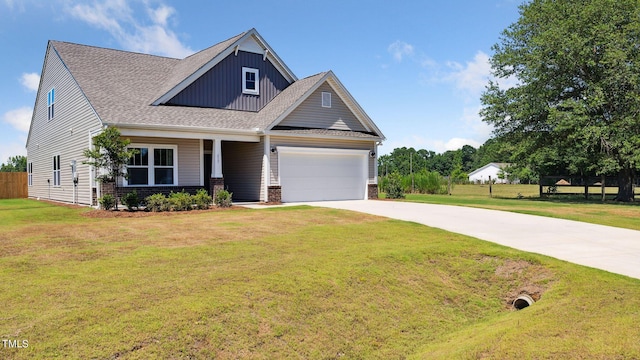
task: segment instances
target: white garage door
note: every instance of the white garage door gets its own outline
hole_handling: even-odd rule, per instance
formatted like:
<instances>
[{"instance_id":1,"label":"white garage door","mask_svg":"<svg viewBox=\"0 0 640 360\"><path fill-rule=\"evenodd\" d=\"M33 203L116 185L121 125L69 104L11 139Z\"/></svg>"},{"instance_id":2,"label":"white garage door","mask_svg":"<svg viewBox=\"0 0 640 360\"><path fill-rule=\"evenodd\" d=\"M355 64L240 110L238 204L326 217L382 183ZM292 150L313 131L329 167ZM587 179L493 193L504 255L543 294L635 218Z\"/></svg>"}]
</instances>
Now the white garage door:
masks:
<instances>
[{"instance_id":1,"label":"white garage door","mask_svg":"<svg viewBox=\"0 0 640 360\"><path fill-rule=\"evenodd\" d=\"M368 165L367 158L369 150L322 149L312 148L278 147L280 181L282 201L287 202L337 200L366 199Z\"/></svg>"}]
</instances>

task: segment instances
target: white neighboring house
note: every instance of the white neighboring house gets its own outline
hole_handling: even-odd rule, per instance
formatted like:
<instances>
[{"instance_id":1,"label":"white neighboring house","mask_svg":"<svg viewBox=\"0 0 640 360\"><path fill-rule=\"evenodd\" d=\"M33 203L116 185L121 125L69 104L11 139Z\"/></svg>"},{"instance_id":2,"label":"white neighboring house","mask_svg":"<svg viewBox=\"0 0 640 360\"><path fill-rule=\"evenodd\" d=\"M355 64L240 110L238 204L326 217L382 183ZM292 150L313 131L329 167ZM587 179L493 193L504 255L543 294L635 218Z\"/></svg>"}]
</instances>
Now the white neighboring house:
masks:
<instances>
[{"instance_id":1,"label":"white neighboring house","mask_svg":"<svg viewBox=\"0 0 640 360\"><path fill-rule=\"evenodd\" d=\"M473 183L479 183L483 184L489 182L489 178L495 183L505 184L509 182L507 179L507 173L504 173L504 176L501 180L498 174L511 164L505 163L494 163L492 162L480 168L475 170L469 174L469 181Z\"/></svg>"}]
</instances>

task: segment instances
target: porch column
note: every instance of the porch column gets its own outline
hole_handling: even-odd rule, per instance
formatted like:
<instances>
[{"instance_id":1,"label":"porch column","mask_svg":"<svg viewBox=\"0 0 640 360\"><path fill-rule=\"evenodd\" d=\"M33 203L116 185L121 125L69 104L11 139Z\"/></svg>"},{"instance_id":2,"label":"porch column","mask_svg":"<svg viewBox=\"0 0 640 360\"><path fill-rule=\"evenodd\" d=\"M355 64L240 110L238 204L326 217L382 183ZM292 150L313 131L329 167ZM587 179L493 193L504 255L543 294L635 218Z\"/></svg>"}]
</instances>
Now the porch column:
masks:
<instances>
[{"instance_id":1,"label":"porch column","mask_svg":"<svg viewBox=\"0 0 640 360\"><path fill-rule=\"evenodd\" d=\"M213 197L215 197L216 193L221 190L224 190L224 180L222 170L222 160L221 139L213 139L212 154L212 164L211 169L210 192Z\"/></svg>"},{"instance_id":2,"label":"porch column","mask_svg":"<svg viewBox=\"0 0 640 360\"><path fill-rule=\"evenodd\" d=\"M379 177L378 170L378 142L376 142L374 146L374 151L375 155L374 158L374 181L377 185L378 181L378 175Z\"/></svg>"},{"instance_id":3,"label":"porch column","mask_svg":"<svg viewBox=\"0 0 640 360\"><path fill-rule=\"evenodd\" d=\"M266 135L264 138L264 142L263 165L263 171L262 178L263 176L262 196L261 201L265 202L269 202L269 193L268 191L270 183L270 136Z\"/></svg>"},{"instance_id":4,"label":"porch column","mask_svg":"<svg viewBox=\"0 0 640 360\"><path fill-rule=\"evenodd\" d=\"M213 139L212 158L212 169L211 178L223 178L222 167L222 159L221 140L217 139Z\"/></svg>"},{"instance_id":5,"label":"porch column","mask_svg":"<svg viewBox=\"0 0 640 360\"><path fill-rule=\"evenodd\" d=\"M368 194L367 195L367 199L378 199L378 146L379 142L376 142L373 149L374 153L374 159L373 163L374 171L374 177L373 182L368 184L367 190Z\"/></svg>"}]
</instances>

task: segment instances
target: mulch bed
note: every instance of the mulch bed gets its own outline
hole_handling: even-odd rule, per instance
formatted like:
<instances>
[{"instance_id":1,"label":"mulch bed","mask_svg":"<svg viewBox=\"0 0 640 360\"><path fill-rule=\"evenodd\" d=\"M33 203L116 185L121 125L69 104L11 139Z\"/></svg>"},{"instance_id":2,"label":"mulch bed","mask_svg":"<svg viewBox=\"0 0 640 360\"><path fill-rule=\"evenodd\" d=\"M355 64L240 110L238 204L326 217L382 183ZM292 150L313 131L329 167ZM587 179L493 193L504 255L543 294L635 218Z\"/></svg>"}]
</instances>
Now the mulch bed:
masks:
<instances>
[{"instance_id":1,"label":"mulch bed","mask_svg":"<svg viewBox=\"0 0 640 360\"><path fill-rule=\"evenodd\" d=\"M171 216L187 214L228 211L244 209L243 207L237 206L226 207L228 208L215 207L205 210L175 211L151 212L142 210L134 211L130 211L125 209L113 210L92 210L81 214L82 216L90 218L135 218L155 216Z\"/></svg>"}]
</instances>

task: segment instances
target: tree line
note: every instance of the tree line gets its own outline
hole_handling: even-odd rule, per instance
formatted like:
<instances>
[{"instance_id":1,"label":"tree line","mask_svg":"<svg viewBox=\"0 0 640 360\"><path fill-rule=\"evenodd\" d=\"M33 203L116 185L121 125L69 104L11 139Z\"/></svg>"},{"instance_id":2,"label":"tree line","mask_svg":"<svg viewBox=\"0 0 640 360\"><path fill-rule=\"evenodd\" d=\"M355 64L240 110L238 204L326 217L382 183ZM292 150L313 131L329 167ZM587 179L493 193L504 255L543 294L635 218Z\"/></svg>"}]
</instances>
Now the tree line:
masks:
<instances>
[{"instance_id":1,"label":"tree line","mask_svg":"<svg viewBox=\"0 0 640 360\"><path fill-rule=\"evenodd\" d=\"M16 156L11 156L8 160L6 164L3 162L0 166L0 172L27 172L27 156L18 155Z\"/></svg>"},{"instance_id":2,"label":"tree line","mask_svg":"<svg viewBox=\"0 0 640 360\"><path fill-rule=\"evenodd\" d=\"M403 147L394 149L390 154L380 156L378 160L378 175L383 177L396 172L403 177L424 172L429 173L434 172L443 177L450 177L456 183L468 181L468 173L491 162L508 163L511 157L511 152L499 138L491 138L478 148L465 144L461 149L446 151L440 154L430 150ZM527 168L520 168L515 165L508 170L516 175L522 175L525 181L529 182L537 180L536 175Z\"/></svg>"}]
</instances>

